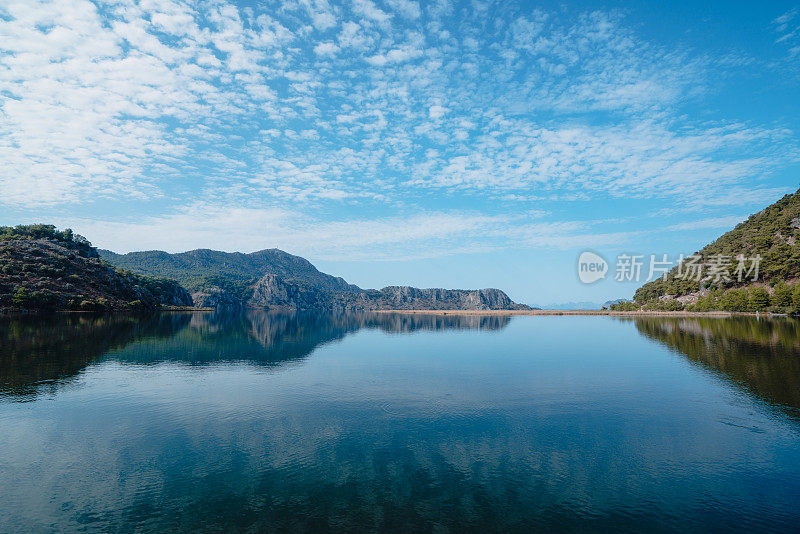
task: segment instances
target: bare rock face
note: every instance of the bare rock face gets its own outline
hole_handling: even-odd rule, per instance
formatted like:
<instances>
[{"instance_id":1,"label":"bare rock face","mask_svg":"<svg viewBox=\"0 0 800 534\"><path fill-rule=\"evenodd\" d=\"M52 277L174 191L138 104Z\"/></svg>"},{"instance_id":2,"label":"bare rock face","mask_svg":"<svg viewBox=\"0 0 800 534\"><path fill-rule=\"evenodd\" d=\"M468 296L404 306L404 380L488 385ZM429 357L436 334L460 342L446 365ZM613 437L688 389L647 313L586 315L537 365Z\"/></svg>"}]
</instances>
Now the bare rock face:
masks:
<instances>
[{"instance_id":1,"label":"bare rock face","mask_svg":"<svg viewBox=\"0 0 800 534\"><path fill-rule=\"evenodd\" d=\"M526 306L514 303L504 292L498 289L462 290L454 290L437 288L423 289L406 286L389 286L380 290L384 306L389 309L429 309L433 310L448 309L475 310L526 309Z\"/></svg>"},{"instance_id":2,"label":"bare rock face","mask_svg":"<svg viewBox=\"0 0 800 534\"><path fill-rule=\"evenodd\" d=\"M422 289L405 286L390 286L380 290L342 291L327 291L307 282L294 280L287 280L275 275L266 275L259 280L254 287L252 295L247 303L247 307L266 308L280 310L384 310L389 309L472 310L526 309L526 306L514 303L505 293L497 289L466 290Z\"/></svg>"},{"instance_id":3,"label":"bare rock face","mask_svg":"<svg viewBox=\"0 0 800 534\"><path fill-rule=\"evenodd\" d=\"M242 308L242 304L237 298L220 288L216 287L212 287L203 291L192 293L191 298L194 306L200 307L228 309L234 310Z\"/></svg>"},{"instance_id":4,"label":"bare rock face","mask_svg":"<svg viewBox=\"0 0 800 534\"><path fill-rule=\"evenodd\" d=\"M158 251L135 252L121 255L108 251L99 251L102 258L111 263L133 271L152 276L167 277L182 283L193 292L195 305L214 308L235 306L286 310L358 311L396 309L469 310L524 309L528 307L514 303L503 291L495 289L466 290L450 289L422 289L405 286L390 286L379 290L362 288L348 283L343 279L320 272L308 260L276 249L272 249L246 254L201 249L174 254Z\"/></svg>"},{"instance_id":5,"label":"bare rock face","mask_svg":"<svg viewBox=\"0 0 800 534\"><path fill-rule=\"evenodd\" d=\"M276 275L269 274L262 277L254 286L252 295L247 304L251 307L264 307L272 309L293 310L303 310L326 309L332 307L335 303L335 298L330 294L310 284L284 279Z\"/></svg>"},{"instance_id":6,"label":"bare rock face","mask_svg":"<svg viewBox=\"0 0 800 534\"><path fill-rule=\"evenodd\" d=\"M162 279L152 282L153 285L157 285L159 290L155 292L158 300L161 305L170 306L193 306L193 298L186 289L181 286L176 282L171 280Z\"/></svg>"}]
</instances>

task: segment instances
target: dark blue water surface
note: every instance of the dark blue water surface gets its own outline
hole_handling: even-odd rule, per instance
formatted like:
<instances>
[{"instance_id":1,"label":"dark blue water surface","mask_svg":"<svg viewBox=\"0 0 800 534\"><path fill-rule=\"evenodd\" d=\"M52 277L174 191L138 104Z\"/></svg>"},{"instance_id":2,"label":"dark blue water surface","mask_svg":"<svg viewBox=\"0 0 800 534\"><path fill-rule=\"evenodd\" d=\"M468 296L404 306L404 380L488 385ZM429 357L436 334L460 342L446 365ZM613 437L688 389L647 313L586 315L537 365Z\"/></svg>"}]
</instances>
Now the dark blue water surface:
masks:
<instances>
[{"instance_id":1,"label":"dark blue water surface","mask_svg":"<svg viewBox=\"0 0 800 534\"><path fill-rule=\"evenodd\" d=\"M302 315L174 313L151 316L64 316L0 320L0 532L99 531L277 531L525 532L532 531L800 531L800 325L792 319L713 318L501 317L398 315Z\"/></svg>"}]
</instances>

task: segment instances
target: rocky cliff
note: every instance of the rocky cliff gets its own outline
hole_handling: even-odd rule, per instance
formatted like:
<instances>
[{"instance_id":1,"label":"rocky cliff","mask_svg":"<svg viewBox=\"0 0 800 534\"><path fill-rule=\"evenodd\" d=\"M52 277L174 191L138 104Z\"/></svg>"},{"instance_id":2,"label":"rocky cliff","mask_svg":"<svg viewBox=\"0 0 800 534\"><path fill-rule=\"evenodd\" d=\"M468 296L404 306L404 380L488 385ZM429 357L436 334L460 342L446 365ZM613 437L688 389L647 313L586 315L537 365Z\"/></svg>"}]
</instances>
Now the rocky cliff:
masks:
<instances>
[{"instance_id":1,"label":"rocky cliff","mask_svg":"<svg viewBox=\"0 0 800 534\"><path fill-rule=\"evenodd\" d=\"M474 310L527 309L527 306L514 303L505 293L497 289L485 289L477 290L423 289L406 286L391 286L378 290L351 290L344 291L326 290L306 282L285 279L274 275L266 275L255 284L252 295L247 302L247 307L280 310L403 310L417 309L438 310Z\"/></svg>"},{"instance_id":2,"label":"rocky cliff","mask_svg":"<svg viewBox=\"0 0 800 534\"><path fill-rule=\"evenodd\" d=\"M446 309L479 310L512 309L524 309L529 307L515 303L502 291L495 288L475 290L445 289L437 288L422 289L408 286L388 286L379 291L379 297L375 299L388 309L429 309L433 310Z\"/></svg>"},{"instance_id":3,"label":"rocky cliff","mask_svg":"<svg viewBox=\"0 0 800 534\"><path fill-rule=\"evenodd\" d=\"M99 251L101 257L111 263L144 275L170 277L191 290L195 306L222 308L245 307L285 310L310 310L459 309L468 310L523 309L528 306L516 304L503 292L497 289L466 290L446 289L422 289L404 286L391 286L378 290L366 290L348 283L342 278L320 272L308 260L277 249L269 249L247 254L201 249L187 252L172 254L160 251L152 251L117 254L104 250Z\"/></svg>"},{"instance_id":4,"label":"rocky cliff","mask_svg":"<svg viewBox=\"0 0 800 534\"><path fill-rule=\"evenodd\" d=\"M202 291L198 291L191 294L194 306L200 307L211 308L238 309L243 308L243 303L239 299L222 289L217 287L210 287Z\"/></svg>"},{"instance_id":5,"label":"rocky cliff","mask_svg":"<svg viewBox=\"0 0 800 534\"><path fill-rule=\"evenodd\" d=\"M336 307L341 292L324 290L310 283L303 283L284 279L276 275L268 274L261 278L254 286L252 295L248 302L249 307L258 307L287 310L309 310Z\"/></svg>"}]
</instances>

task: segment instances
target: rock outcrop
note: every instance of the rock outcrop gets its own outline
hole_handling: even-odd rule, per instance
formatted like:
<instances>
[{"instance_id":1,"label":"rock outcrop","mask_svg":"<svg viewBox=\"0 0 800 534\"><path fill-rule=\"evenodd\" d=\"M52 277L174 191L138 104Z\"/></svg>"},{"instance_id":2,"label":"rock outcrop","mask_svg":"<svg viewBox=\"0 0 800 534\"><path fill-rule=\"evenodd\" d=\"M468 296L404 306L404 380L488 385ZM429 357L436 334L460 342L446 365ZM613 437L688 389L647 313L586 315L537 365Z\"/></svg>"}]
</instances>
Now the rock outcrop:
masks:
<instances>
[{"instance_id":1,"label":"rock outcrop","mask_svg":"<svg viewBox=\"0 0 800 534\"><path fill-rule=\"evenodd\" d=\"M348 284L344 279L320 272L313 264L306 259L278 249L267 249L251 253L225 252L206 249L198 249L179 253L169 253L161 251L144 251L119 254L106 250L98 250L101 258L116 266L144 275L172 279L177 281L192 292L202 292L211 287L219 287L237 296L240 300L247 301L236 291L244 286L251 286L264 275L275 275L284 280L303 280L325 291L360 291L359 287Z\"/></svg>"},{"instance_id":2,"label":"rock outcrop","mask_svg":"<svg viewBox=\"0 0 800 534\"><path fill-rule=\"evenodd\" d=\"M247 304L251 307L259 307L284 310L301 310L328 309L336 306L337 291L325 291L309 283L286 280L276 275L268 274L263 277L255 284L252 295Z\"/></svg>"},{"instance_id":3,"label":"rock outcrop","mask_svg":"<svg viewBox=\"0 0 800 534\"><path fill-rule=\"evenodd\" d=\"M189 307L193 305L193 299L189 292L175 281L166 279L152 279L151 285L158 290L153 292L155 297L159 304L166 306Z\"/></svg>"},{"instance_id":4,"label":"rock outcrop","mask_svg":"<svg viewBox=\"0 0 800 534\"><path fill-rule=\"evenodd\" d=\"M464 290L452 289L422 289L404 286L391 286L378 290L366 289L347 283L344 279L321 272L308 260L277 249L270 249L246 254L199 249L186 252L172 254L160 251L150 251L119 254L104 250L99 251L101 258L117 266L150 276L167 277L176 280L191 291L196 306L229 308L238 306L279 310L383 310L388 309L475 310L524 309L528 306L516 304L503 292L497 289Z\"/></svg>"},{"instance_id":5,"label":"rock outcrop","mask_svg":"<svg viewBox=\"0 0 800 534\"><path fill-rule=\"evenodd\" d=\"M243 308L242 302L231 294L220 288L216 287L212 287L204 290L192 293L191 298L193 302L194 306L200 307L220 309L229 309L233 310Z\"/></svg>"},{"instance_id":6,"label":"rock outcrop","mask_svg":"<svg viewBox=\"0 0 800 534\"><path fill-rule=\"evenodd\" d=\"M436 310L449 309L472 310L524 309L528 306L516 304L502 291L494 288L475 290L446 289L436 288L423 289L407 286L388 286L379 291L380 296L377 300L387 309L427 309Z\"/></svg>"},{"instance_id":7,"label":"rock outcrop","mask_svg":"<svg viewBox=\"0 0 800 534\"><path fill-rule=\"evenodd\" d=\"M527 306L514 303L505 293L497 289L485 289L477 290L423 289L406 286L390 286L379 290L337 291L325 290L305 281L287 280L275 275L266 275L255 284L251 298L246 303L248 307L276 310L323 310L334 311L405 310L416 309L439 310L482 310L527 309Z\"/></svg>"}]
</instances>

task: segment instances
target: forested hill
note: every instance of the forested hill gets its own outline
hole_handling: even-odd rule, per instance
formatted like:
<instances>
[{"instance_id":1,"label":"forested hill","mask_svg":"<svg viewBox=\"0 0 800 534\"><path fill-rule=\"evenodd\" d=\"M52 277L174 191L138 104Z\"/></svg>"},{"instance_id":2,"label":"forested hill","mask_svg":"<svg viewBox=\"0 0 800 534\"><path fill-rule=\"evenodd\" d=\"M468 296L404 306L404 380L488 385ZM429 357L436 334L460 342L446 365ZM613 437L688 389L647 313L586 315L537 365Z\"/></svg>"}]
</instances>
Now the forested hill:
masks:
<instances>
[{"instance_id":1,"label":"forested hill","mask_svg":"<svg viewBox=\"0 0 800 534\"><path fill-rule=\"evenodd\" d=\"M198 249L192 251L177 253L169 253L161 251L147 251L119 254L106 250L99 250L100 257L114 265L140 274L173 279L191 291L201 291L213 288L221 288L241 299L247 298L247 293L259 279L266 275L274 275L286 280L302 281L320 289L328 291L359 291L358 287L348 284L344 279L322 273L307 260L278 249L271 249L250 253L231 253L205 249Z\"/></svg>"},{"instance_id":2,"label":"forested hill","mask_svg":"<svg viewBox=\"0 0 800 534\"><path fill-rule=\"evenodd\" d=\"M175 281L148 277L116 268L102 261L89 241L69 230L60 231L51 225L38 224L12 227L0 226L0 309L21 310L78 310L91 311L129 309L154 309L163 305L188 306L192 304L191 296Z\"/></svg>"},{"instance_id":3,"label":"forested hill","mask_svg":"<svg viewBox=\"0 0 800 534\"><path fill-rule=\"evenodd\" d=\"M704 309L734 309L740 311L763 309L770 305L787 307L794 306L792 295L800 275L800 189L793 194L789 194L746 220L694 254L700 257L696 262L707 267L710 263L722 261L726 263L723 276L709 277L710 272L706 269L701 277L679 277L680 271L677 266L669 272L666 280L658 279L645 284L636 291L634 299L638 306L659 302L676 301L670 306L677 309L684 305L698 305ZM751 273L740 281L737 270L739 254L749 259L760 255L758 279L754 284ZM755 297L741 290L747 286L751 292L757 288ZM765 305L763 290L767 291L769 303ZM735 303L722 302L723 297L727 298ZM695 299L681 298L692 294ZM752 262L748 261L746 267L752 267Z\"/></svg>"},{"instance_id":4,"label":"forested hill","mask_svg":"<svg viewBox=\"0 0 800 534\"><path fill-rule=\"evenodd\" d=\"M308 260L274 248L252 253L229 253L204 249L172 254L160 251L152 251L117 254L104 250L99 251L102 258L112 264L142 274L174 279L193 292L194 305L206 307L244 307L284 310L364 310L387 309L522 309L528 307L513 302L505 293L496 289L464 290L427 289L391 286L378 290L364 290L339 278L320 272Z\"/></svg>"},{"instance_id":5,"label":"forested hill","mask_svg":"<svg viewBox=\"0 0 800 534\"><path fill-rule=\"evenodd\" d=\"M522 309L527 307L514 302L498 289L462 290L428 289L392 286L379 290L364 290L339 278L320 272L306 259L275 249L249 253L229 253L204 249L175 254L153 251L118 254L105 250L99 251L87 240L69 230L60 231L53 225L39 224L0 228L0 312L26 310L83 310L90 311L158 308L162 306L194 306L212 308L252 308L282 311L309 310L443 309Z\"/></svg>"}]
</instances>

